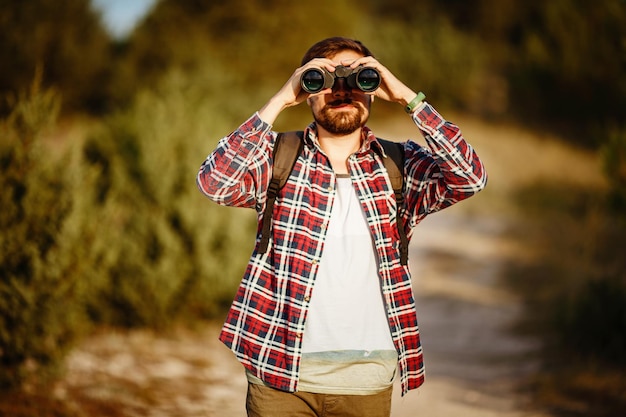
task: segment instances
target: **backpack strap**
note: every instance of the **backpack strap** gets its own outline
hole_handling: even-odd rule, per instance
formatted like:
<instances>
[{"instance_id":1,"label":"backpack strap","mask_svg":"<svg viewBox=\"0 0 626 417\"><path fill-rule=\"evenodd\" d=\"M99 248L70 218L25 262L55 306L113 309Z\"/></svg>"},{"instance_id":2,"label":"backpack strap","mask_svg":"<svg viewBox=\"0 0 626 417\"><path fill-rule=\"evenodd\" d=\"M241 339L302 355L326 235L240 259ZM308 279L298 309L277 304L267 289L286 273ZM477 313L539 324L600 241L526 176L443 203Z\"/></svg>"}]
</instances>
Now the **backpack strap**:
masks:
<instances>
[{"instance_id":1,"label":"backpack strap","mask_svg":"<svg viewBox=\"0 0 626 417\"><path fill-rule=\"evenodd\" d=\"M258 253L265 253L268 247L271 230L273 208L278 193L286 183L292 171L296 161L303 148L303 131L291 131L278 134L275 142L273 154L273 173L267 193L267 200L263 215L261 231L261 238L257 249ZM387 171L394 193L398 214L397 224L400 241L400 247L401 263L406 266L408 262L408 238L400 216L400 211L404 204L404 148L402 144L378 138L385 151L387 157L383 157L383 163Z\"/></svg>"},{"instance_id":2,"label":"backpack strap","mask_svg":"<svg viewBox=\"0 0 626 417\"><path fill-rule=\"evenodd\" d=\"M408 264L408 238L401 217L400 212L404 205L404 195L403 191L404 185L404 164L405 156L403 144L378 138L379 142L383 147L387 156L382 158L390 180L395 195L397 210L397 225L400 241L400 248L401 262L404 266Z\"/></svg>"},{"instance_id":3,"label":"backpack strap","mask_svg":"<svg viewBox=\"0 0 626 417\"><path fill-rule=\"evenodd\" d=\"M279 133L276 139L273 152L273 172L267 193L267 200L263 215L261 233L261 239L258 248L258 253L265 253L267 249L271 232L272 214L275 201L278 193L286 183L288 178L292 171L296 161L303 148L303 131L291 131L289 132Z\"/></svg>"}]
</instances>

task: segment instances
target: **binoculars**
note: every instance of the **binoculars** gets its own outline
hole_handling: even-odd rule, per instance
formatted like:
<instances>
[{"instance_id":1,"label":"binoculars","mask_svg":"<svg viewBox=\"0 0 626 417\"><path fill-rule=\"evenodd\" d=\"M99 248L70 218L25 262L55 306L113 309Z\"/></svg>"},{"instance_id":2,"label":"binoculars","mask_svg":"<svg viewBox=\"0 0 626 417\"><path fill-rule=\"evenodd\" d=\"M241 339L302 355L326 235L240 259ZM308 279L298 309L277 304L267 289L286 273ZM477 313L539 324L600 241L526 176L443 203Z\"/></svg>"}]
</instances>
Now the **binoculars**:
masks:
<instances>
[{"instance_id":1,"label":"binoculars","mask_svg":"<svg viewBox=\"0 0 626 417\"><path fill-rule=\"evenodd\" d=\"M305 71L301 77L301 86L303 90L309 93L316 93L325 89L333 87L336 78L343 78L350 89L359 89L365 92L372 92L378 88L381 80L379 72L375 68L361 66L354 68L346 67L342 65L338 65L334 72L330 72L325 69L319 68L315 68Z\"/></svg>"}]
</instances>

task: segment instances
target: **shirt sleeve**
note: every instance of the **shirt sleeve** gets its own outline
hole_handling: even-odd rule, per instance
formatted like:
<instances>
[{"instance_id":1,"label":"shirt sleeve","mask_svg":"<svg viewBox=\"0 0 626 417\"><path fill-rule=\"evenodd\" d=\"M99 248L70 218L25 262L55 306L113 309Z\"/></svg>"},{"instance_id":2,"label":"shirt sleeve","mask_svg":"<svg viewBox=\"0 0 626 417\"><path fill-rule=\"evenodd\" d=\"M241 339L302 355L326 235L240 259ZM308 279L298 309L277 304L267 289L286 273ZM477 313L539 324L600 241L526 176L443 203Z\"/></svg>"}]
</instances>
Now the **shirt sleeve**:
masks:
<instances>
[{"instance_id":1,"label":"shirt sleeve","mask_svg":"<svg viewBox=\"0 0 626 417\"><path fill-rule=\"evenodd\" d=\"M256 113L234 131L220 140L215 150L209 154L201 166L196 179L200 191L213 201L221 205L251 208L255 207L260 196L267 187L271 169L271 150L276 136L271 130L271 125L265 123Z\"/></svg>"},{"instance_id":2,"label":"shirt sleeve","mask_svg":"<svg viewBox=\"0 0 626 417\"><path fill-rule=\"evenodd\" d=\"M486 186L487 176L484 165L470 144L466 142L459 128L454 124L446 120L429 104L425 102L412 115L413 120L416 124L425 138L428 148L423 147L412 141L407 142L405 146L406 159L405 170L407 180L406 195L409 212L412 218L411 226L415 225L430 213L438 211L467 198L482 190Z\"/></svg>"}]
</instances>

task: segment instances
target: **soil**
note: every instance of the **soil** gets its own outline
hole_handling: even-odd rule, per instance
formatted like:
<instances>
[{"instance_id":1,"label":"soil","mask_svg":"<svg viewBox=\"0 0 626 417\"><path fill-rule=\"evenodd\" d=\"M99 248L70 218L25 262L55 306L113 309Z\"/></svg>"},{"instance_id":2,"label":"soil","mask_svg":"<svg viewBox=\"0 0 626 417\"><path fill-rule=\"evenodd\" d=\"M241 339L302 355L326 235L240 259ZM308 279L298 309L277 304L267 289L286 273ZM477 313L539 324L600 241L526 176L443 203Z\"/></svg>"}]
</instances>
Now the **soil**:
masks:
<instances>
[{"instance_id":1,"label":"soil","mask_svg":"<svg viewBox=\"0 0 626 417\"><path fill-rule=\"evenodd\" d=\"M490 184L484 194L431 216L418 226L411 244L411 262L426 365L426 381L422 387L401 398L399 387L394 390L392 417L426 416L433 417L543 417L548 415L534 407L529 393L523 389L526 378L537 366L532 354L536 341L523 338L509 330L521 312L520 301L500 284L502 268L506 261L528 255L530 251L507 237L506 228L515 219L506 193L520 185L546 175L563 175L571 180L596 181L594 160L541 138L504 126L489 126L473 120L463 120L458 123L486 163L490 176ZM69 356L67 377L56 389L56 395L82 416L135 416L150 417L173 416L245 416L246 381L241 367L230 352L216 340L220 323L211 323L199 331L181 330L165 334L142 331L105 331L90 338ZM544 151L535 160L531 171L519 157L526 152L532 152L538 145ZM395 124L380 128L388 137L409 128L414 136L414 126ZM577 166L577 173L562 172L564 166ZM564 154L577 164L560 163Z\"/></svg>"}]
</instances>

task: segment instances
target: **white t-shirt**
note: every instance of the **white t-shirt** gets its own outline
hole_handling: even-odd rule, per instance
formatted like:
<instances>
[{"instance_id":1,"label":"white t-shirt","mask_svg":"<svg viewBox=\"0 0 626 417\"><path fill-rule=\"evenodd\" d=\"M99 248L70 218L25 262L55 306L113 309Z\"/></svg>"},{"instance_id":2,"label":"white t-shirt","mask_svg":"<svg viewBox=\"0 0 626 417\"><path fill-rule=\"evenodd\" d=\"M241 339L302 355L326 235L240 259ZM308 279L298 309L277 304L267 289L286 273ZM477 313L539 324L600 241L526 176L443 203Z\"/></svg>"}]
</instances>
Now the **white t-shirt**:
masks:
<instances>
[{"instance_id":1,"label":"white t-shirt","mask_svg":"<svg viewBox=\"0 0 626 417\"><path fill-rule=\"evenodd\" d=\"M323 253L311 298L303 339L303 354L300 370L299 391L341 394L367 394L382 391L393 383L397 362L397 354L392 340L382 295L378 272L377 259L371 235L363 210L349 176L338 176L337 189Z\"/></svg>"}]
</instances>

